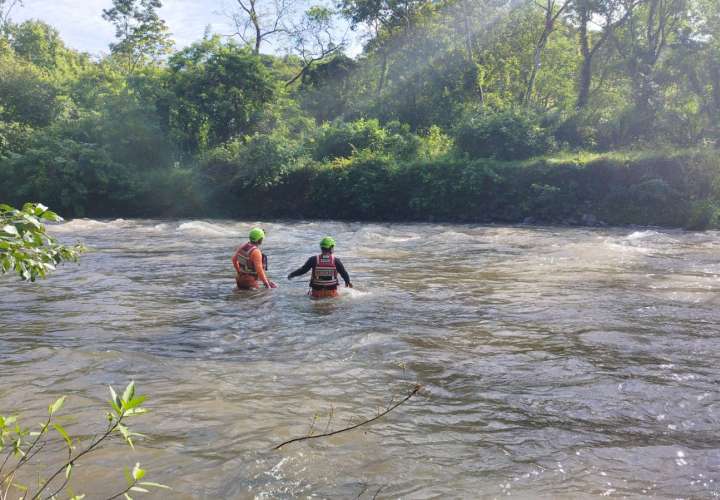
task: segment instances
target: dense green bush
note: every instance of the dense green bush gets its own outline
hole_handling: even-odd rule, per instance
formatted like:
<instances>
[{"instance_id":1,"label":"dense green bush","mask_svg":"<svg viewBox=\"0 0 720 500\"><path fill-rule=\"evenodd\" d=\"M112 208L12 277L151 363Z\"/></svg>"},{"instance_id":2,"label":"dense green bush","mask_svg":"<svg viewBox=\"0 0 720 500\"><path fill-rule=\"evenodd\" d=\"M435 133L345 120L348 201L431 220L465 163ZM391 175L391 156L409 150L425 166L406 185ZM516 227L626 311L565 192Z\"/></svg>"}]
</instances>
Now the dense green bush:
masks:
<instances>
[{"instance_id":1,"label":"dense green bush","mask_svg":"<svg viewBox=\"0 0 720 500\"><path fill-rule=\"evenodd\" d=\"M510 109L499 112L468 113L455 128L455 139L458 149L472 158L494 158L504 160L515 160L524 159L547 153L553 149L555 145L552 129L543 121L541 116L529 111L517 109Z\"/></svg>"},{"instance_id":2,"label":"dense green bush","mask_svg":"<svg viewBox=\"0 0 720 500\"><path fill-rule=\"evenodd\" d=\"M652 178L628 186L616 185L610 194L604 201L603 217L611 223L616 224L642 224L659 225L682 226L686 220L688 207L687 202L682 193L670 186L666 180L659 178Z\"/></svg>"},{"instance_id":3,"label":"dense green bush","mask_svg":"<svg viewBox=\"0 0 720 500\"><path fill-rule=\"evenodd\" d=\"M133 173L112 159L106 146L81 142L68 138L36 133L26 150L21 154L15 154L0 163L3 173L3 188L1 194L6 201L17 204L25 200L43 200L68 215L83 216L91 212L98 215L111 215L127 213L127 202L137 190Z\"/></svg>"},{"instance_id":4,"label":"dense green bush","mask_svg":"<svg viewBox=\"0 0 720 500\"><path fill-rule=\"evenodd\" d=\"M720 227L720 205L715 201L707 200L703 200L692 203L684 225L686 229L695 230L703 230L711 228L716 228Z\"/></svg>"},{"instance_id":5,"label":"dense green bush","mask_svg":"<svg viewBox=\"0 0 720 500\"><path fill-rule=\"evenodd\" d=\"M50 124L58 114L60 110L60 104L57 98L58 92L48 76L43 70L16 57L11 52L6 54L0 53L0 120L21 123L33 126L45 126Z\"/></svg>"},{"instance_id":6,"label":"dense green bush","mask_svg":"<svg viewBox=\"0 0 720 500\"><path fill-rule=\"evenodd\" d=\"M227 185L230 191L237 193L253 189L266 189L278 183L280 179L291 169L299 153L297 145L281 134L263 135L255 134L253 135L234 139L220 146L213 149L203 156L200 165L201 171L205 179L212 185Z\"/></svg>"},{"instance_id":7,"label":"dense green bush","mask_svg":"<svg viewBox=\"0 0 720 500\"><path fill-rule=\"evenodd\" d=\"M344 218L391 219L396 217L397 186L393 179L398 168L396 161L387 154L364 150L347 159L337 159L320 167L312 181L310 192L310 199L316 215L331 218Z\"/></svg>"},{"instance_id":8,"label":"dense green bush","mask_svg":"<svg viewBox=\"0 0 720 500\"><path fill-rule=\"evenodd\" d=\"M381 153L387 153L400 160L410 159L417 155L420 144L420 139L410 131L409 126L395 122L391 122L382 127L377 119L346 122L326 123L320 128L314 141L312 155L315 160L331 160L337 158L348 158L356 151L368 150Z\"/></svg>"},{"instance_id":9,"label":"dense green bush","mask_svg":"<svg viewBox=\"0 0 720 500\"><path fill-rule=\"evenodd\" d=\"M597 127L598 117L588 112L578 112L566 117L558 126L555 131L555 137L559 145L571 148L594 149L598 146L598 132Z\"/></svg>"},{"instance_id":10,"label":"dense green bush","mask_svg":"<svg viewBox=\"0 0 720 500\"><path fill-rule=\"evenodd\" d=\"M495 193L502 179L497 171L497 167L493 161L481 160L470 162L454 158L447 157L410 163L403 166L400 173L398 191L404 192L405 207L403 213L414 218L425 219L430 218L464 220L492 220L497 208L497 197ZM405 190L399 189L402 185L407 186Z\"/></svg>"},{"instance_id":11,"label":"dense green bush","mask_svg":"<svg viewBox=\"0 0 720 500\"><path fill-rule=\"evenodd\" d=\"M32 134L32 127L15 122L5 122L0 120L0 161L5 157L7 157L11 151L20 152L26 148Z\"/></svg>"}]
</instances>

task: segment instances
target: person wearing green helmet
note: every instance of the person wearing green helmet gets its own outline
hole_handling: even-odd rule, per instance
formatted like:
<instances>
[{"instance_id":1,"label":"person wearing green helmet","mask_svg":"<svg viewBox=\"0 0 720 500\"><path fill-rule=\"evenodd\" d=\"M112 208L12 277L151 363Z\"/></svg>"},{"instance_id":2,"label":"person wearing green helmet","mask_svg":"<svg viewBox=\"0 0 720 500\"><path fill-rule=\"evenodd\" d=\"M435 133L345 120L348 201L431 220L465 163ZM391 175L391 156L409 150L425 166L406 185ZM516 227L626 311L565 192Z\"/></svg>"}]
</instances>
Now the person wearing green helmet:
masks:
<instances>
[{"instance_id":1,"label":"person wearing green helmet","mask_svg":"<svg viewBox=\"0 0 720 500\"><path fill-rule=\"evenodd\" d=\"M288 279L303 275L312 269L310 284L310 295L315 298L319 298L336 297L338 294L337 289L339 284L338 277L338 273L343 278L346 287L353 287L348 273L340 260L333 255L335 244L335 240L329 236L324 236L320 242L321 254L316 256L310 257L303 266L288 275Z\"/></svg>"},{"instance_id":2,"label":"person wearing green helmet","mask_svg":"<svg viewBox=\"0 0 720 500\"><path fill-rule=\"evenodd\" d=\"M267 257L261 252L260 247L264 241L265 235L264 231L260 228L254 227L249 233L249 241L240 247L236 252L232 259L233 266L236 271L236 283L239 290L246 290L258 288L258 280L263 282L266 288L276 288L275 282L269 281L265 273L267 269Z\"/></svg>"}]
</instances>

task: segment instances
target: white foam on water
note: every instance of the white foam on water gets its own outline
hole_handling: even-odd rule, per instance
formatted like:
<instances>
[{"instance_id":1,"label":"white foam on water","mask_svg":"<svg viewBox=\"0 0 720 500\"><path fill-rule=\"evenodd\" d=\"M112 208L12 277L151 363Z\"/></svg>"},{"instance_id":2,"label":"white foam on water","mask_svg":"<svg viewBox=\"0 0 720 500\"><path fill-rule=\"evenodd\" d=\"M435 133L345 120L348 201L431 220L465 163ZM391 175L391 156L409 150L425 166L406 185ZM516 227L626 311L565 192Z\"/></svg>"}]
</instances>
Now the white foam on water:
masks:
<instances>
[{"instance_id":1,"label":"white foam on water","mask_svg":"<svg viewBox=\"0 0 720 500\"><path fill-rule=\"evenodd\" d=\"M443 241L481 241L481 238L478 236L474 236L466 233L455 231L446 231L441 233L434 236L433 239Z\"/></svg>"},{"instance_id":2,"label":"white foam on water","mask_svg":"<svg viewBox=\"0 0 720 500\"><path fill-rule=\"evenodd\" d=\"M234 232L220 225L202 221L184 222L178 226L177 231L192 233L200 235L217 237L232 236Z\"/></svg>"},{"instance_id":3,"label":"white foam on water","mask_svg":"<svg viewBox=\"0 0 720 500\"><path fill-rule=\"evenodd\" d=\"M661 235L657 231L649 230L643 231L636 231L625 237L625 239L630 240L636 240Z\"/></svg>"},{"instance_id":4,"label":"white foam on water","mask_svg":"<svg viewBox=\"0 0 720 500\"><path fill-rule=\"evenodd\" d=\"M369 291L363 291L353 288L342 288L340 291L341 295L353 299L358 299L367 297L373 294Z\"/></svg>"},{"instance_id":5,"label":"white foam on water","mask_svg":"<svg viewBox=\"0 0 720 500\"><path fill-rule=\"evenodd\" d=\"M111 222L103 222L91 219L72 219L72 220L56 225L48 225L48 229L52 232L69 233L86 231L109 230L118 227Z\"/></svg>"},{"instance_id":6,"label":"white foam on water","mask_svg":"<svg viewBox=\"0 0 720 500\"><path fill-rule=\"evenodd\" d=\"M641 231L635 231L621 239L626 243L634 244L637 242L668 243L676 243L678 240L666 232L661 232L653 230L645 230Z\"/></svg>"}]
</instances>

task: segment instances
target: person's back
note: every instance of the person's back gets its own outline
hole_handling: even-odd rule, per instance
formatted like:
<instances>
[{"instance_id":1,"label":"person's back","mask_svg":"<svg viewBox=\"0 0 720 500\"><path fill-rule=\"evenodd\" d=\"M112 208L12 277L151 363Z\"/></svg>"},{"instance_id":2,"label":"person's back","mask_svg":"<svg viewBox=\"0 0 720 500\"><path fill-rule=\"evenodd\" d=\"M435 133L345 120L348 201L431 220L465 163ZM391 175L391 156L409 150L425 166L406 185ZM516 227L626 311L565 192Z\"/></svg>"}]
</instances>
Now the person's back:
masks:
<instances>
[{"instance_id":1,"label":"person's back","mask_svg":"<svg viewBox=\"0 0 720 500\"><path fill-rule=\"evenodd\" d=\"M353 287L349 275L340 259L336 258L333 253L335 245L335 241L330 237L325 237L320 241L321 254L309 258L303 266L288 275L288 279L306 274L308 271L312 271L310 282L310 295L315 298L337 297L338 293L337 289L339 285L338 274L343 278L346 287Z\"/></svg>"},{"instance_id":2,"label":"person's back","mask_svg":"<svg viewBox=\"0 0 720 500\"><path fill-rule=\"evenodd\" d=\"M265 273L267 266L266 256L261 252L260 247L264 240L265 235L263 230L259 228L253 228L249 234L249 241L239 247L232 259L233 266L236 271L236 280L237 288L241 290L246 290L258 288L258 281L261 281L268 288L277 288L273 282L269 281Z\"/></svg>"}]
</instances>

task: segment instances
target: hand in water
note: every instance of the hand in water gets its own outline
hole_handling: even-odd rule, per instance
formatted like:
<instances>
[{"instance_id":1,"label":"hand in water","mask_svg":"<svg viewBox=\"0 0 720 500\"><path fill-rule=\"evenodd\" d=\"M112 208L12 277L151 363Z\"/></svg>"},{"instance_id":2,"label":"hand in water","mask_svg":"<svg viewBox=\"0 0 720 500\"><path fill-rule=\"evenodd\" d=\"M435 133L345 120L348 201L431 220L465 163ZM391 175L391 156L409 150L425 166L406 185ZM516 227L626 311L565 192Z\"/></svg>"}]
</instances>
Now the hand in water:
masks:
<instances>
[{"instance_id":1,"label":"hand in water","mask_svg":"<svg viewBox=\"0 0 720 500\"><path fill-rule=\"evenodd\" d=\"M266 287L269 288L273 288L271 289L277 288L277 286L274 282L270 281L269 282L269 286Z\"/></svg>"},{"instance_id":2,"label":"hand in water","mask_svg":"<svg viewBox=\"0 0 720 500\"><path fill-rule=\"evenodd\" d=\"M349 288L354 288L352 283L349 282L344 285Z\"/></svg>"}]
</instances>

